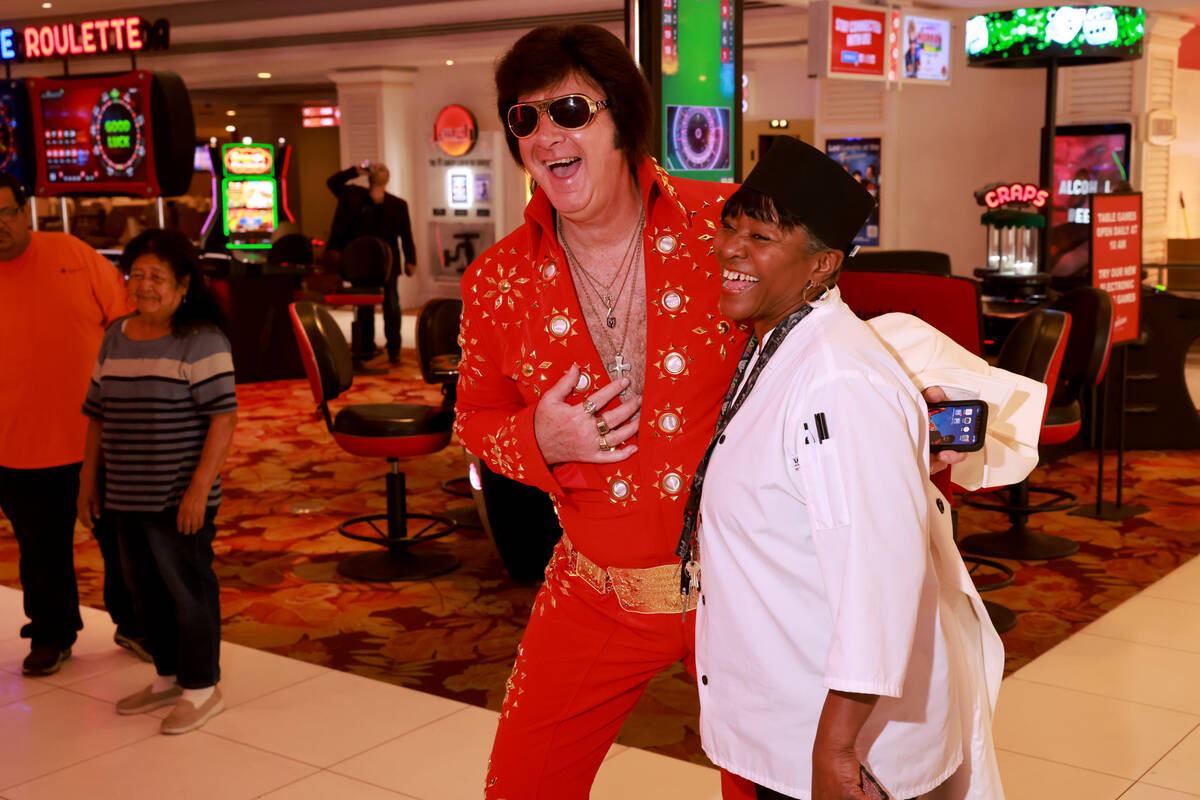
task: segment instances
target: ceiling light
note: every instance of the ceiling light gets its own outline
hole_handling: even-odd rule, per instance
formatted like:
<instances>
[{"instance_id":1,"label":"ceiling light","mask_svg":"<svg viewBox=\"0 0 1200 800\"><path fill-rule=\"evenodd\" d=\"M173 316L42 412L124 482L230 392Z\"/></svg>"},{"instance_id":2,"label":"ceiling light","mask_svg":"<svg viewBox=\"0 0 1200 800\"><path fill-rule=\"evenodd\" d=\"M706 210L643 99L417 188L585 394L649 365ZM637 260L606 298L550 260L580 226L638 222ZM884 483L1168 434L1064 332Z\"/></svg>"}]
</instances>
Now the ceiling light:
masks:
<instances>
[{"instance_id":1,"label":"ceiling light","mask_svg":"<svg viewBox=\"0 0 1200 800\"><path fill-rule=\"evenodd\" d=\"M42 4L42 8L44 9L48 9L52 8L53 3L49 2L43 2Z\"/></svg>"},{"instance_id":2,"label":"ceiling light","mask_svg":"<svg viewBox=\"0 0 1200 800\"><path fill-rule=\"evenodd\" d=\"M258 72L257 77L261 79L270 79L273 75L269 72Z\"/></svg>"},{"instance_id":3,"label":"ceiling light","mask_svg":"<svg viewBox=\"0 0 1200 800\"><path fill-rule=\"evenodd\" d=\"M242 143L248 145L252 144L253 140L252 137L248 136L244 136L242 139Z\"/></svg>"},{"instance_id":4,"label":"ceiling light","mask_svg":"<svg viewBox=\"0 0 1200 800\"><path fill-rule=\"evenodd\" d=\"M225 111L225 115L229 117L233 117L236 116L237 111L233 109L229 109Z\"/></svg>"},{"instance_id":5,"label":"ceiling light","mask_svg":"<svg viewBox=\"0 0 1200 800\"><path fill-rule=\"evenodd\" d=\"M453 59L448 59L445 61L445 65L449 66L453 66L455 62L454 61Z\"/></svg>"},{"instance_id":6,"label":"ceiling light","mask_svg":"<svg viewBox=\"0 0 1200 800\"><path fill-rule=\"evenodd\" d=\"M232 133L236 131L236 126L232 125L229 125L225 126L225 131L229 133Z\"/></svg>"}]
</instances>

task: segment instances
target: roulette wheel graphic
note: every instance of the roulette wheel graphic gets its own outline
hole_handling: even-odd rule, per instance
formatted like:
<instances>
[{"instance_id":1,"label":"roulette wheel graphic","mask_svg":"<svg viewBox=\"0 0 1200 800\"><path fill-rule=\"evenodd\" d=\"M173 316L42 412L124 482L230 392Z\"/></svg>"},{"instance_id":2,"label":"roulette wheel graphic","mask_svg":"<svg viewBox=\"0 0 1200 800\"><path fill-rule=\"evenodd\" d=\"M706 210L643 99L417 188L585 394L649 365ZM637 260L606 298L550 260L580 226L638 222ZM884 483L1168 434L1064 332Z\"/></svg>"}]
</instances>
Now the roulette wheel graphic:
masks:
<instances>
[{"instance_id":1,"label":"roulette wheel graphic","mask_svg":"<svg viewBox=\"0 0 1200 800\"><path fill-rule=\"evenodd\" d=\"M145 119L139 110L139 103L135 92L127 89L123 92L114 88L103 92L92 110L90 132L93 144L92 151L104 168L108 176L132 177L146 155L146 144L144 138Z\"/></svg>"},{"instance_id":2,"label":"roulette wheel graphic","mask_svg":"<svg viewBox=\"0 0 1200 800\"><path fill-rule=\"evenodd\" d=\"M728 108L695 106L668 106L668 139L667 143L669 168L681 170L704 170L725 169L729 167L730 117Z\"/></svg>"}]
</instances>

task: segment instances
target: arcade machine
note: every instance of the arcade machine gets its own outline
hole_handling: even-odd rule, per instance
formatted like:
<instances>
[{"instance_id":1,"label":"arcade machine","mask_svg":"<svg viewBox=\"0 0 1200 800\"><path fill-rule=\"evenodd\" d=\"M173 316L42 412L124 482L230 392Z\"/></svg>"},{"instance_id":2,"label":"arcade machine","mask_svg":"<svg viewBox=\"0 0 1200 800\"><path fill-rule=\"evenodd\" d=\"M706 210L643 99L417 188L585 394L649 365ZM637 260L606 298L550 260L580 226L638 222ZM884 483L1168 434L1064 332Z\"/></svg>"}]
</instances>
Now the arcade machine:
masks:
<instances>
[{"instance_id":1,"label":"arcade machine","mask_svg":"<svg viewBox=\"0 0 1200 800\"><path fill-rule=\"evenodd\" d=\"M191 103L184 82L174 73L137 70L126 73L77 77L31 78L26 81L32 113L36 170L34 193L40 197L128 196L156 201L159 227L166 227L163 197L186 193L192 177L192 146L195 134ZM60 204L63 231L71 230L65 201Z\"/></svg>"},{"instance_id":2,"label":"arcade machine","mask_svg":"<svg viewBox=\"0 0 1200 800\"><path fill-rule=\"evenodd\" d=\"M277 145L249 142L219 145L212 143L208 146L214 186L213 213L207 223L204 248L214 266L214 284L224 296L230 315L230 339L233 350L236 382L242 383L303 377L303 369L290 326L287 307L300 287L305 269L264 267L274 234L282 220L295 221L286 204L286 175L292 148L282 139Z\"/></svg>"},{"instance_id":3,"label":"arcade machine","mask_svg":"<svg viewBox=\"0 0 1200 800\"><path fill-rule=\"evenodd\" d=\"M206 252L228 250L233 257L241 261L262 262L272 243L272 238L282 219L295 222L286 202L286 176L292 148L281 139L278 145L250 142L209 146L210 162L214 177L213 209L217 219L209 222L205 243Z\"/></svg>"}]
</instances>

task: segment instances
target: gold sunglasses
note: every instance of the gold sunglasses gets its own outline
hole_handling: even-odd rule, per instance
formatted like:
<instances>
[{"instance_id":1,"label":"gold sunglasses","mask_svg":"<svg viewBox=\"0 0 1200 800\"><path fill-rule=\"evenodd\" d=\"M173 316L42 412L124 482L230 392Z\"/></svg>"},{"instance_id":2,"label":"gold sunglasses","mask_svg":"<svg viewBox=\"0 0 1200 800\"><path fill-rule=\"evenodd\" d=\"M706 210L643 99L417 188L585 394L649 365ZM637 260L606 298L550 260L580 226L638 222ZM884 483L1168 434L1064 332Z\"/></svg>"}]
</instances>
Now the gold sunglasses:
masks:
<instances>
[{"instance_id":1,"label":"gold sunglasses","mask_svg":"<svg viewBox=\"0 0 1200 800\"><path fill-rule=\"evenodd\" d=\"M530 136L537 130L540 114L545 113L556 126L566 130L579 130L590 124L600 110L609 107L609 100L597 101L579 92L534 102L518 103L510 107L507 113L507 124L513 135L522 139Z\"/></svg>"}]
</instances>

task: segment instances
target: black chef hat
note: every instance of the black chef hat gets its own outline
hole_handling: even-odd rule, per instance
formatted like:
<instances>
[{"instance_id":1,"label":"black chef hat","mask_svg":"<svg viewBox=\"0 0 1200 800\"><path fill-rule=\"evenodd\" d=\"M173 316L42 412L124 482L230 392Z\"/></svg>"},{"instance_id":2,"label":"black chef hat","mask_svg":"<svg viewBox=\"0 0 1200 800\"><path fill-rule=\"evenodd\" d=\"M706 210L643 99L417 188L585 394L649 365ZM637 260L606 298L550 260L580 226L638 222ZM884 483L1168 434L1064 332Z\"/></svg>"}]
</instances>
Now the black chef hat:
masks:
<instances>
[{"instance_id":1,"label":"black chef hat","mask_svg":"<svg viewBox=\"0 0 1200 800\"><path fill-rule=\"evenodd\" d=\"M839 164L817 149L790 136L777 136L769 149L746 178L743 185L771 198L779 212L798 219L810 232L832 248L849 254L853 240L875 207L875 198Z\"/></svg>"}]
</instances>

